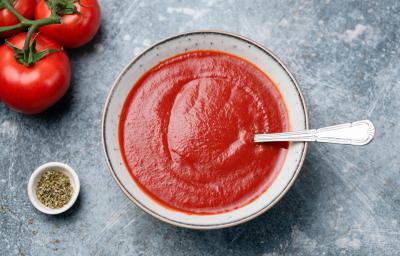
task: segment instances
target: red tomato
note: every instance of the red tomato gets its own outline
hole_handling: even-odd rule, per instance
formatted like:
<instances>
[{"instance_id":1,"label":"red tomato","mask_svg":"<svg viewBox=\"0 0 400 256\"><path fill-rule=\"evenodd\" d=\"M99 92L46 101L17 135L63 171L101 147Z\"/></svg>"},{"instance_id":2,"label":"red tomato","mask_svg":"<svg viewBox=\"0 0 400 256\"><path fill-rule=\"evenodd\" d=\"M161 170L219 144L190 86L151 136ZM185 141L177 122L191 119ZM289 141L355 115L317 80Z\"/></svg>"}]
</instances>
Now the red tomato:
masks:
<instances>
[{"instance_id":1,"label":"red tomato","mask_svg":"<svg viewBox=\"0 0 400 256\"><path fill-rule=\"evenodd\" d=\"M33 17L36 3L36 0L15 0L14 5L15 9L23 16L26 18L30 19ZM0 10L0 26L10 26L19 23L19 20L10 12L5 8L1 9ZM12 31L8 32L0 33L0 37L7 37L12 35L18 33L18 31Z\"/></svg>"},{"instance_id":2,"label":"red tomato","mask_svg":"<svg viewBox=\"0 0 400 256\"><path fill-rule=\"evenodd\" d=\"M69 59L64 51L55 52L48 55L31 66L27 67L16 61L14 57L14 52L8 45L4 44L0 46L0 98L5 104L16 111L28 114L34 114L44 111L58 101L66 92L69 86L71 73ZM47 49L60 49L59 45L43 36L39 35L37 38L37 52ZM9 42L18 48L22 49L27 33L23 32L9 39Z\"/></svg>"},{"instance_id":3,"label":"red tomato","mask_svg":"<svg viewBox=\"0 0 400 256\"><path fill-rule=\"evenodd\" d=\"M74 48L82 46L91 40L95 35L99 28L101 19L100 16L100 7L97 0L80 0L74 4L80 14L66 15L62 16L62 24L55 24L41 27L39 30L42 34L52 39L61 45L68 48ZM51 12L44 0L39 0L35 10L35 19L41 19L49 17Z\"/></svg>"}]
</instances>

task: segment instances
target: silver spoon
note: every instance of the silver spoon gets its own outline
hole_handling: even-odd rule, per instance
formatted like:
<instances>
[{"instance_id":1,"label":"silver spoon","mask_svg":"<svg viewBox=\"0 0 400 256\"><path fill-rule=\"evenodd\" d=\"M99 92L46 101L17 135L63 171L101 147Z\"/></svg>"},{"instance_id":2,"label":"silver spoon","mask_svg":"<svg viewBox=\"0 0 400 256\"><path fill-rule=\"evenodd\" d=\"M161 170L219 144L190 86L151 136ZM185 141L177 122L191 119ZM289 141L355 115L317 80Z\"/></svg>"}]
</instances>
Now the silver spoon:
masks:
<instances>
[{"instance_id":1,"label":"silver spoon","mask_svg":"<svg viewBox=\"0 0 400 256\"><path fill-rule=\"evenodd\" d=\"M316 129L302 131L286 132L282 133L260 134L256 134L254 137L254 142L277 142L282 141L303 142L310 141L334 143L342 144L359 145L365 145L372 141L374 137L375 133L375 128L371 121L367 120L364 120L355 122L343 124Z\"/></svg>"}]
</instances>

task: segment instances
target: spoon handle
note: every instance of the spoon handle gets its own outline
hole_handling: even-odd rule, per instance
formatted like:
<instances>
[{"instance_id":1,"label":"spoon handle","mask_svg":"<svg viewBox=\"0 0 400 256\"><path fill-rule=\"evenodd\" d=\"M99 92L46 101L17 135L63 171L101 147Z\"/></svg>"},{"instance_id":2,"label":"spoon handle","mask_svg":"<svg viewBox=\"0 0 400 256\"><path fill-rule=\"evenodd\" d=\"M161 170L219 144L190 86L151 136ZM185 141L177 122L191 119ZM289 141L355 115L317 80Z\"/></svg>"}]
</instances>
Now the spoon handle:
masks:
<instances>
[{"instance_id":1,"label":"spoon handle","mask_svg":"<svg viewBox=\"0 0 400 256\"><path fill-rule=\"evenodd\" d=\"M355 122L343 124L316 129L301 131L279 133L263 134L256 134L254 137L254 142L274 142L283 141L302 142L311 141L333 143L341 144L360 145L364 145L369 143L373 138L375 134L375 130L374 126L371 121L367 120L364 120Z\"/></svg>"}]
</instances>

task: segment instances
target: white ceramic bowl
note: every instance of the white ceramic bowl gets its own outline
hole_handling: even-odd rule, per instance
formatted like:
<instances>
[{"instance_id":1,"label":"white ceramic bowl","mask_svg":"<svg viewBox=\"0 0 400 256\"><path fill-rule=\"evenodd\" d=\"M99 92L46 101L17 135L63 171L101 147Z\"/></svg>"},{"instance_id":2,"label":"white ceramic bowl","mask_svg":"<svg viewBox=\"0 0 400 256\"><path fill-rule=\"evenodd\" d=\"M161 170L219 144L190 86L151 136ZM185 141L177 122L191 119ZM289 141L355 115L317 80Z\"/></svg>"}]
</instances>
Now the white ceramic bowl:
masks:
<instances>
[{"instance_id":1,"label":"white ceramic bowl","mask_svg":"<svg viewBox=\"0 0 400 256\"><path fill-rule=\"evenodd\" d=\"M308 121L306 108L302 94L293 76L286 67L272 52L253 41L240 36L228 33L211 31L201 31L182 34L164 40L150 47L134 59L117 78L108 96L103 114L102 133L105 153L109 167L114 178L127 196L146 212L163 221L179 226L198 229L212 229L232 226L249 220L259 215L272 207L285 193L293 183L301 168L305 156L307 143L296 143L290 144L286 159L280 172L271 186L265 192L252 202L238 209L223 213L211 215L199 215L180 212L166 208L154 201L135 184L123 162L119 145L118 134L119 118L125 99L137 80L148 70L163 60L188 51L199 50L214 50L226 52L236 55L249 61L256 65L270 77L278 87L287 106L291 130L299 130L308 129Z\"/></svg>"},{"instance_id":2,"label":"white ceramic bowl","mask_svg":"<svg viewBox=\"0 0 400 256\"><path fill-rule=\"evenodd\" d=\"M74 170L69 166L65 164L57 162L49 162L37 168L32 174L28 183L28 187L27 187L29 199L35 208L40 211L47 214L54 215L62 213L68 210L76 201L79 194L80 188L80 182L78 176ZM47 207L40 202L36 195L36 191L37 185L40 179L42 174L46 171L50 171L51 170L56 170L60 171L69 177L71 184L73 187L73 194L70 200L67 204L60 208L54 209Z\"/></svg>"}]
</instances>

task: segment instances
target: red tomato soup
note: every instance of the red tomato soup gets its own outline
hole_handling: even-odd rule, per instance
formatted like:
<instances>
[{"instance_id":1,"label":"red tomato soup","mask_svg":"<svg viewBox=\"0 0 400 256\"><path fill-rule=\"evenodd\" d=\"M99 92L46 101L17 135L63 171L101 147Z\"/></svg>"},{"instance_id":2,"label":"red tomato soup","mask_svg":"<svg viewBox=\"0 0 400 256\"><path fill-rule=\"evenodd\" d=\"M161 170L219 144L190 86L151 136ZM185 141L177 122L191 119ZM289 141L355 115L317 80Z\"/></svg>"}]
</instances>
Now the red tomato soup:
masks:
<instances>
[{"instance_id":1,"label":"red tomato soup","mask_svg":"<svg viewBox=\"0 0 400 256\"><path fill-rule=\"evenodd\" d=\"M119 125L119 135L120 145L125 163L133 179L142 190L160 204L178 211L195 214L214 214L232 210L243 206L255 199L271 185L281 168L287 152L288 143L255 144L253 138L255 133L280 132L288 130L289 124L286 107L278 90L270 78L251 63L234 55L215 51L193 51L167 59L145 73L134 86L124 104Z\"/></svg>"}]
</instances>

